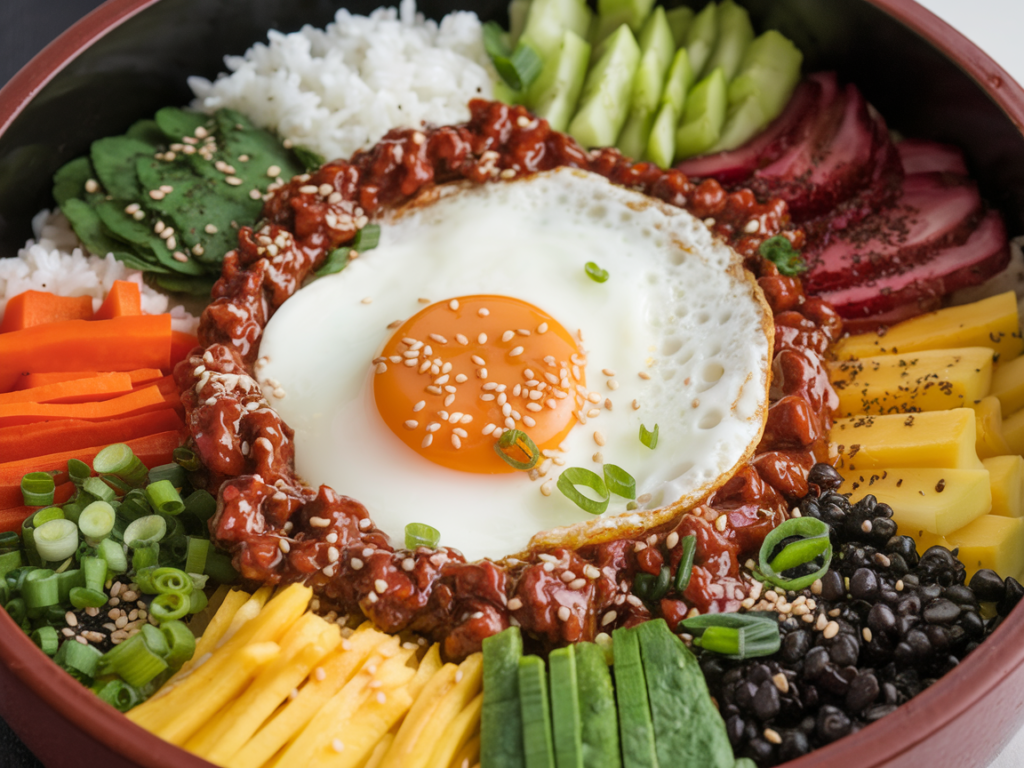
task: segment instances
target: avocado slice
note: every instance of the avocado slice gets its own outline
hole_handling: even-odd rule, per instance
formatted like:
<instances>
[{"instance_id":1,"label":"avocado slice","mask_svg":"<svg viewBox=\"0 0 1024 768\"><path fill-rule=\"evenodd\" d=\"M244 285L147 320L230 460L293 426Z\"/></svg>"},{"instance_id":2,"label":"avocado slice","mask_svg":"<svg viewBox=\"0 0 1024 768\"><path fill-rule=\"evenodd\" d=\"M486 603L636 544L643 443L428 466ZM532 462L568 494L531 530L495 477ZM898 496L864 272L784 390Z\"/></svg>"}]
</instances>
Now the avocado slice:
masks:
<instances>
[{"instance_id":1,"label":"avocado slice","mask_svg":"<svg viewBox=\"0 0 1024 768\"><path fill-rule=\"evenodd\" d=\"M520 705L522 716L522 735L525 751L525 768L556 768L553 744L552 725L544 661L536 656L527 656L520 659L518 668L520 699Z\"/></svg>"},{"instance_id":2,"label":"avocado slice","mask_svg":"<svg viewBox=\"0 0 1024 768\"><path fill-rule=\"evenodd\" d=\"M622 762L620 751L618 716L610 673L604 650L595 643L580 643L575 646L576 671L581 722L581 736L583 768L621 768Z\"/></svg>"},{"instance_id":3,"label":"avocado slice","mask_svg":"<svg viewBox=\"0 0 1024 768\"><path fill-rule=\"evenodd\" d=\"M645 669L642 663L638 627L617 629L613 633L614 673L619 714L619 722L624 768L658 768L659 762L655 745L655 736L649 700ZM666 766L676 765L676 760L671 760Z\"/></svg>"},{"instance_id":4,"label":"avocado slice","mask_svg":"<svg viewBox=\"0 0 1024 768\"><path fill-rule=\"evenodd\" d=\"M549 665L553 739L556 768L584 768L582 748L582 732L577 669L574 647L572 645L551 651L548 661Z\"/></svg>"},{"instance_id":5,"label":"avocado slice","mask_svg":"<svg viewBox=\"0 0 1024 768\"><path fill-rule=\"evenodd\" d=\"M519 662L522 656L522 640L519 628L511 627L502 632L484 639L482 645L484 663L483 674L483 701L481 715L481 736L480 751L481 763L492 768L524 768L525 756L519 688Z\"/></svg>"}]
</instances>

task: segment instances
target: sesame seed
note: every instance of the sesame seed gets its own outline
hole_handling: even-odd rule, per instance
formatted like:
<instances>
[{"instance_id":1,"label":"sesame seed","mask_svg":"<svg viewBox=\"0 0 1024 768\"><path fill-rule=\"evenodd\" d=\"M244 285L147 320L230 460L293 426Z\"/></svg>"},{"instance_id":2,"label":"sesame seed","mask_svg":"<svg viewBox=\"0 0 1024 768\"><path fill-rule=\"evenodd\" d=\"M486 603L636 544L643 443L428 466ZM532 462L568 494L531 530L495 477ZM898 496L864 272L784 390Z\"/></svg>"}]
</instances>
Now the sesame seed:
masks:
<instances>
[{"instance_id":1,"label":"sesame seed","mask_svg":"<svg viewBox=\"0 0 1024 768\"><path fill-rule=\"evenodd\" d=\"M208 224L204 226L204 231L208 234L217 234L218 230L217 226L213 224Z\"/></svg>"},{"instance_id":2,"label":"sesame seed","mask_svg":"<svg viewBox=\"0 0 1024 768\"><path fill-rule=\"evenodd\" d=\"M754 219L750 219L744 227L744 232L748 234L753 234L759 231L761 227L759 220Z\"/></svg>"},{"instance_id":3,"label":"sesame seed","mask_svg":"<svg viewBox=\"0 0 1024 768\"><path fill-rule=\"evenodd\" d=\"M478 336L477 340L479 344L486 344L488 336L484 333L480 333Z\"/></svg>"},{"instance_id":4,"label":"sesame seed","mask_svg":"<svg viewBox=\"0 0 1024 768\"><path fill-rule=\"evenodd\" d=\"M232 186L239 186L244 183L241 179L236 176L228 176L224 178L226 183Z\"/></svg>"},{"instance_id":5,"label":"sesame seed","mask_svg":"<svg viewBox=\"0 0 1024 768\"><path fill-rule=\"evenodd\" d=\"M772 743L777 745L782 743L782 739L778 732L770 728L766 728L763 732L764 739Z\"/></svg>"},{"instance_id":6,"label":"sesame seed","mask_svg":"<svg viewBox=\"0 0 1024 768\"><path fill-rule=\"evenodd\" d=\"M648 380L651 378L650 374L645 371L640 371L638 374L639 378L643 380Z\"/></svg>"},{"instance_id":7,"label":"sesame seed","mask_svg":"<svg viewBox=\"0 0 1024 768\"><path fill-rule=\"evenodd\" d=\"M822 635L825 639L830 639L836 636L839 631L839 626L837 622L833 621L829 621L824 628Z\"/></svg>"},{"instance_id":8,"label":"sesame seed","mask_svg":"<svg viewBox=\"0 0 1024 768\"><path fill-rule=\"evenodd\" d=\"M173 251L172 257L177 261L181 263L185 263L189 262L189 257L184 253L180 251Z\"/></svg>"},{"instance_id":9,"label":"sesame seed","mask_svg":"<svg viewBox=\"0 0 1024 768\"><path fill-rule=\"evenodd\" d=\"M376 579L374 584L375 591L379 594L383 594L387 590L388 586L387 582L382 579Z\"/></svg>"},{"instance_id":10,"label":"sesame seed","mask_svg":"<svg viewBox=\"0 0 1024 768\"><path fill-rule=\"evenodd\" d=\"M449 308L454 311L459 309L460 305L458 299L452 299L449 303Z\"/></svg>"},{"instance_id":11,"label":"sesame seed","mask_svg":"<svg viewBox=\"0 0 1024 768\"><path fill-rule=\"evenodd\" d=\"M609 380L607 383L608 388L613 391L617 389L619 385L617 381L615 380Z\"/></svg>"},{"instance_id":12,"label":"sesame seed","mask_svg":"<svg viewBox=\"0 0 1024 768\"><path fill-rule=\"evenodd\" d=\"M417 299L418 303L423 304L430 304L431 302L429 298L428 298L421 297Z\"/></svg>"},{"instance_id":13,"label":"sesame seed","mask_svg":"<svg viewBox=\"0 0 1024 768\"><path fill-rule=\"evenodd\" d=\"M665 542L668 549L673 549L678 544L679 538L679 534L674 531L668 535Z\"/></svg>"},{"instance_id":14,"label":"sesame seed","mask_svg":"<svg viewBox=\"0 0 1024 768\"><path fill-rule=\"evenodd\" d=\"M447 340L445 337L435 333L431 333L428 337L437 343L442 344L446 344Z\"/></svg>"},{"instance_id":15,"label":"sesame seed","mask_svg":"<svg viewBox=\"0 0 1024 768\"><path fill-rule=\"evenodd\" d=\"M421 444L421 448L426 448L430 446L433 438L432 434L427 434L424 438Z\"/></svg>"},{"instance_id":16,"label":"sesame seed","mask_svg":"<svg viewBox=\"0 0 1024 768\"><path fill-rule=\"evenodd\" d=\"M383 362L379 362L376 367L375 370L377 374L382 374L387 371L387 365Z\"/></svg>"},{"instance_id":17,"label":"sesame seed","mask_svg":"<svg viewBox=\"0 0 1024 768\"><path fill-rule=\"evenodd\" d=\"M322 528L328 527L330 524L330 520L320 517L316 516L312 516L309 520L309 525L313 527Z\"/></svg>"},{"instance_id":18,"label":"sesame seed","mask_svg":"<svg viewBox=\"0 0 1024 768\"><path fill-rule=\"evenodd\" d=\"M617 613L614 609L604 614L601 621L601 626L603 627L608 625L614 622L617 618Z\"/></svg>"},{"instance_id":19,"label":"sesame seed","mask_svg":"<svg viewBox=\"0 0 1024 768\"><path fill-rule=\"evenodd\" d=\"M865 642L870 643L873 637L870 628L864 627L862 631L862 636Z\"/></svg>"},{"instance_id":20,"label":"sesame seed","mask_svg":"<svg viewBox=\"0 0 1024 768\"><path fill-rule=\"evenodd\" d=\"M594 431L594 439L596 444L603 447L606 443L605 435L598 431Z\"/></svg>"},{"instance_id":21,"label":"sesame seed","mask_svg":"<svg viewBox=\"0 0 1024 768\"><path fill-rule=\"evenodd\" d=\"M521 355L525 349L521 346L516 346L507 354L511 357L515 357Z\"/></svg>"},{"instance_id":22,"label":"sesame seed","mask_svg":"<svg viewBox=\"0 0 1024 768\"><path fill-rule=\"evenodd\" d=\"M364 564L362 560L358 558L352 558L350 561L350 567L354 570L360 570L363 568Z\"/></svg>"},{"instance_id":23,"label":"sesame seed","mask_svg":"<svg viewBox=\"0 0 1024 768\"><path fill-rule=\"evenodd\" d=\"M289 542L285 539L280 539L278 545L281 552L287 554L290 552L290 546Z\"/></svg>"},{"instance_id":24,"label":"sesame seed","mask_svg":"<svg viewBox=\"0 0 1024 768\"><path fill-rule=\"evenodd\" d=\"M523 604L519 598L514 597L508 601L508 606L509 610L514 611L521 609Z\"/></svg>"},{"instance_id":25,"label":"sesame seed","mask_svg":"<svg viewBox=\"0 0 1024 768\"><path fill-rule=\"evenodd\" d=\"M271 178L275 178L281 174L281 168L276 165L272 165L266 170L266 175Z\"/></svg>"},{"instance_id":26,"label":"sesame seed","mask_svg":"<svg viewBox=\"0 0 1024 768\"><path fill-rule=\"evenodd\" d=\"M336 738L332 740L332 749L337 753L341 753L344 749L344 744L340 739Z\"/></svg>"},{"instance_id":27,"label":"sesame seed","mask_svg":"<svg viewBox=\"0 0 1024 768\"><path fill-rule=\"evenodd\" d=\"M570 618L571 613L569 608L565 606L561 606L558 610L557 615L559 619L564 622Z\"/></svg>"},{"instance_id":28,"label":"sesame seed","mask_svg":"<svg viewBox=\"0 0 1024 768\"><path fill-rule=\"evenodd\" d=\"M549 328L548 323L544 322L537 327L537 333L542 334L547 332Z\"/></svg>"},{"instance_id":29,"label":"sesame seed","mask_svg":"<svg viewBox=\"0 0 1024 768\"><path fill-rule=\"evenodd\" d=\"M165 193L157 189L153 190L150 190L148 194L152 199L157 201L161 200L165 197Z\"/></svg>"},{"instance_id":30,"label":"sesame seed","mask_svg":"<svg viewBox=\"0 0 1024 768\"><path fill-rule=\"evenodd\" d=\"M720 532L724 532L728 524L728 519L727 515L723 514L716 519L715 524L715 528Z\"/></svg>"},{"instance_id":31,"label":"sesame seed","mask_svg":"<svg viewBox=\"0 0 1024 768\"><path fill-rule=\"evenodd\" d=\"M361 301L362 304L366 305L372 303L373 300L372 297L364 297Z\"/></svg>"}]
</instances>

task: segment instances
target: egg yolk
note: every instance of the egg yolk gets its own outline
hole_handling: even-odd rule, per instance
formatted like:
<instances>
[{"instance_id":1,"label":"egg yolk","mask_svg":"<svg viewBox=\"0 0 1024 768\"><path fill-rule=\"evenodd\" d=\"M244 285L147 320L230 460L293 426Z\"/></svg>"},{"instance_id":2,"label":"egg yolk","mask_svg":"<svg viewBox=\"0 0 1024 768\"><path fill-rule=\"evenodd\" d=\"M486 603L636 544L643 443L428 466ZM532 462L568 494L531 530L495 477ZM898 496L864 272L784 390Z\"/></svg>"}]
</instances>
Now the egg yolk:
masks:
<instances>
[{"instance_id":1,"label":"egg yolk","mask_svg":"<svg viewBox=\"0 0 1024 768\"><path fill-rule=\"evenodd\" d=\"M490 474L517 471L495 451L496 443L508 428L525 432L540 450L556 450L573 426L585 392L585 359L573 335L548 314L523 300L497 295L476 295L454 298L429 305L400 326L375 360L374 395L377 409L388 427L409 447L432 462L459 471ZM520 462L526 458L513 447L507 453Z\"/></svg>"}]
</instances>

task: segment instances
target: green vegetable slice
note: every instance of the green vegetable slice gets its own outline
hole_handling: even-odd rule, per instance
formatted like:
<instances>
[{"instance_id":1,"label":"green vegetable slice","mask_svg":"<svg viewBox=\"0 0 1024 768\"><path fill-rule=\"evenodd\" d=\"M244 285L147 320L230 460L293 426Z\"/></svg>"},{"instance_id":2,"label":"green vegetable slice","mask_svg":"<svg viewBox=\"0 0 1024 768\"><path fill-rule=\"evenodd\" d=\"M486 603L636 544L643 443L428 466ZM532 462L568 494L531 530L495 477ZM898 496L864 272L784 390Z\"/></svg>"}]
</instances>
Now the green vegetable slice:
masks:
<instances>
[{"instance_id":1,"label":"green vegetable slice","mask_svg":"<svg viewBox=\"0 0 1024 768\"><path fill-rule=\"evenodd\" d=\"M658 424L655 424L653 430L648 430L645 425L641 424L639 431L639 436L640 442L648 448L653 450L657 447L659 432L659 428Z\"/></svg>"},{"instance_id":2,"label":"green vegetable slice","mask_svg":"<svg viewBox=\"0 0 1024 768\"><path fill-rule=\"evenodd\" d=\"M767 581L788 590L798 590L809 586L827 572L833 555L830 538L830 530L827 524L817 518L801 517L786 520L767 535L764 540L759 555L759 568ZM803 565L814 562L818 557L822 557L822 565L815 572L793 579L788 579L781 574L785 571ZM768 558L782 541L793 536L801 537L798 541L790 543L774 558L769 562Z\"/></svg>"},{"instance_id":3,"label":"green vegetable slice","mask_svg":"<svg viewBox=\"0 0 1024 768\"><path fill-rule=\"evenodd\" d=\"M676 591L682 593L687 589L691 578L696 545L696 536L691 534L682 538L680 544L682 551L680 562L677 571L674 586Z\"/></svg>"},{"instance_id":4,"label":"green vegetable slice","mask_svg":"<svg viewBox=\"0 0 1024 768\"><path fill-rule=\"evenodd\" d=\"M584 468L573 467L565 469L561 474L557 482L558 489L568 498L585 511L591 514L602 514L609 506L610 493L602 478L595 473ZM599 495L597 499L592 499L578 490L577 485L589 488Z\"/></svg>"},{"instance_id":5,"label":"green vegetable slice","mask_svg":"<svg viewBox=\"0 0 1024 768\"><path fill-rule=\"evenodd\" d=\"M608 271L601 268L593 261L585 263L585 272L589 278L598 283L604 283L609 279L609 275Z\"/></svg>"},{"instance_id":6,"label":"green vegetable slice","mask_svg":"<svg viewBox=\"0 0 1024 768\"><path fill-rule=\"evenodd\" d=\"M24 504L28 506L44 506L54 504L55 483L52 475L46 472L31 472L23 476L21 480L21 488Z\"/></svg>"},{"instance_id":7,"label":"green vegetable slice","mask_svg":"<svg viewBox=\"0 0 1024 768\"><path fill-rule=\"evenodd\" d=\"M494 449L500 458L515 469L520 470L530 470L539 462L541 455L536 445L526 433L519 430L510 429L505 431L500 438L494 445ZM526 455L526 461L521 461L510 455L510 451L516 451Z\"/></svg>"},{"instance_id":8,"label":"green vegetable slice","mask_svg":"<svg viewBox=\"0 0 1024 768\"><path fill-rule=\"evenodd\" d=\"M636 499L636 481L632 476L620 467L612 464L605 464L603 468L604 480L609 491L624 498L632 499Z\"/></svg>"},{"instance_id":9,"label":"green vegetable slice","mask_svg":"<svg viewBox=\"0 0 1024 768\"><path fill-rule=\"evenodd\" d=\"M63 560L75 554L79 544L79 534L78 527L71 521L64 519L55 519L45 522L34 530L33 537L36 550L42 560L54 562Z\"/></svg>"},{"instance_id":10,"label":"green vegetable slice","mask_svg":"<svg viewBox=\"0 0 1024 768\"><path fill-rule=\"evenodd\" d=\"M786 237L782 235L777 235L764 241L758 249L761 256L775 264L782 275L787 276L796 276L807 271L808 267L800 254Z\"/></svg>"},{"instance_id":11,"label":"green vegetable slice","mask_svg":"<svg viewBox=\"0 0 1024 768\"><path fill-rule=\"evenodd\" d=\"M440 532L435 528L426 524L413 522L406 525L405 530L405 544L407 549L414 550L418 547L423 546L432 549L436 548L440 540Z\"/></svg>"}]
</instances>

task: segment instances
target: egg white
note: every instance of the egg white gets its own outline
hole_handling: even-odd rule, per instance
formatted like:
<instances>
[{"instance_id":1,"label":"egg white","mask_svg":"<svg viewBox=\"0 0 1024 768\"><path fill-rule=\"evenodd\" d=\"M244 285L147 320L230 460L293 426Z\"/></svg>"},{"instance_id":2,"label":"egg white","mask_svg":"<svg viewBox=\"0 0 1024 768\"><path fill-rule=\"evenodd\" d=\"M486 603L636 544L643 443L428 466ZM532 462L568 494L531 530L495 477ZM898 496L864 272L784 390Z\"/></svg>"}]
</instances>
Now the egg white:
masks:
<instances>
[{"instance_id":1,"label":"egg white","mask_svg":"<svg viewBox=\"0 0 1024 768\"><path fill-rule=\"evenodd\" d=\"M407 522L425 522L440 530L442 543L460 549L468 558L499 557L523 550L536 533L556 529L579 535L581 522L596 532L614 527L617 519L637 523L637 514L621 517L627 500L615 497L599 523L556 490L547 498L538 488L562 468L535 482L525 474L476 475L443 468L412 451L386 427L374 404L371 362L392 332L387 326L422 309L421 297L436 301L472 294L502 294L530 302L558 319L569 331L581 330L587 354L587 385L614 406L572 431L562 444L568 466L582 466L601 473L601 460L621 466L637 479L637 493L649 497L642 510L693 504L723 482L750 454L763 432L772 338L771 316L753 280L743 272L738 256L689 214L575 169L560 169L519 180L478 186L454 185L439 188L383 219L379 247L360 255L340 273L314 281L285 303L266 327L260 350L265 395L295 432L296 471L307 484L327 484L365 504L378 525L400 543ZM659 426L658 448L650 451L638 439L639 425ZM583 268L591 260L610 273L605 283L591 281ZM639 520L657 522L662 516L646 511Z\"/></svg>"}]
</instances>

